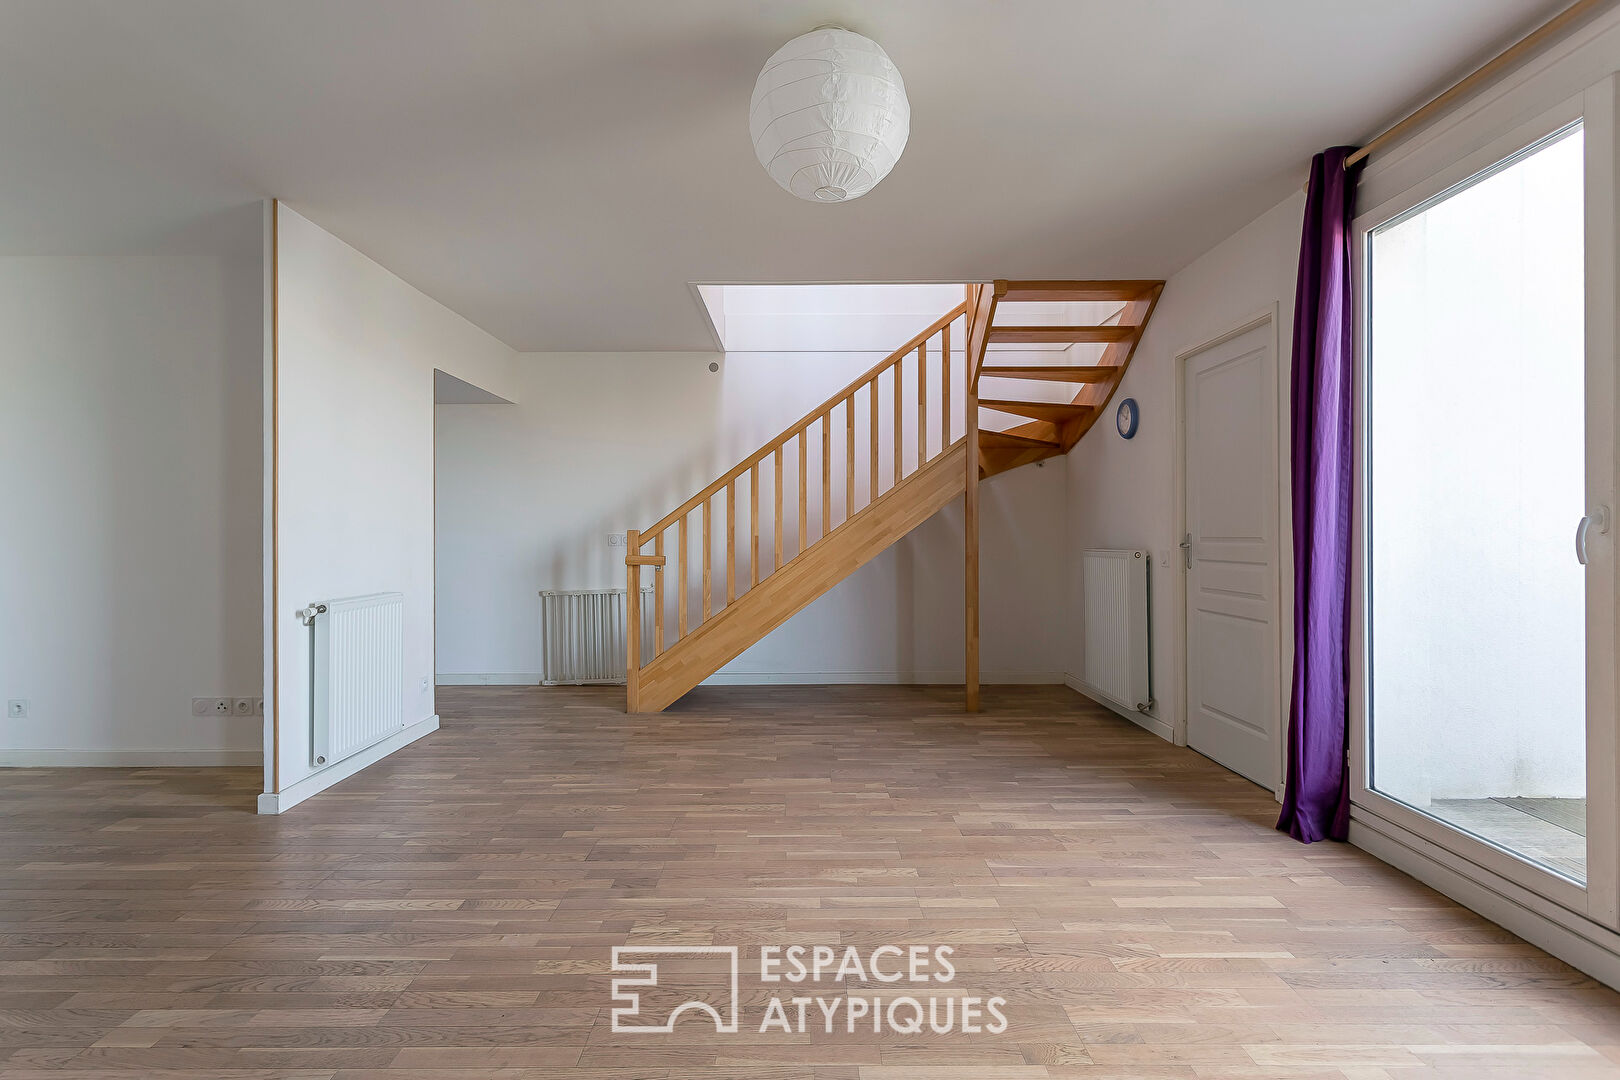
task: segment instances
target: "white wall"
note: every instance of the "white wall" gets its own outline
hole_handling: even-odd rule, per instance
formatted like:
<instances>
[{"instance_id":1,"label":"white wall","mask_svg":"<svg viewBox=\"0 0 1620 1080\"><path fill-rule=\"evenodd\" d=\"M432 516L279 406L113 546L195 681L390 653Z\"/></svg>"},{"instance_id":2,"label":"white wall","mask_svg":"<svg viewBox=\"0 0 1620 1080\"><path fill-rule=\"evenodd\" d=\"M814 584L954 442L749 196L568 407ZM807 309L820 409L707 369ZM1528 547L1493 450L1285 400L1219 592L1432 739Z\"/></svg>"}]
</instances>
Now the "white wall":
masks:
<instances>
[{"instance_id":1,"label":"white wall","mask_svg":"<svg viewBox=\"0 0 1620 1080\"><path fill-rule=\"evenodd\" d=\"M1284 684L1290 666L1291 598L1285 587L1292 576L1287 457L1288 363L1293 330L1293 303L1304 195L1295 194L1171 277L1113 404L1127 397L1136 397L1142 413L1135 439L1120 439L1109 414L1068 454L1068 612L1072 623L1067 634L1066 671L1076 675L1083 670L1083 650L1077 620L1082 610L1078 554L1090 548L1146 547L1154 553L1150 579L1154 708L1150 715L1169 724L1185 717L1180 669L1182 645L1177 621L1182 587L1177 519L1177 367L1175 357L1275 308L1281 379L1278 429L1282 434L1281 531Z\"/></svg>"},{"instance_id":2,"label":"white wall","mask_svg":"<svg viewBox=\"0 0 1620 1080\"><path fill-rule=\"evenodd\" d=\"M260 501L261 288L258 256L0 257L0 613L0 697L28 699L28 719L0 719L0 762L11 764L247 764L261 757L259 717L192 717L191 697L258 696L261 690Z\"/></svg>"},{"instance_id":3,"label":"white wall","mask_svg":"<svg viewBox=\"0 0 1620 1080\"><path fill-rule=\"evenodd\" d=\"M285 206L279 211L276 484L279 505L275 549L279 597L276 616L278 656L279 774L273 785L284 791L309 776L308 633L292 612L315 601L391 590L405 594L404 723L410 727L434 716L433 544L434 372L437 368L506 397L511 350Z\"/></svg>"},{"instance_id":4,"label":"white wall","mask_svg":"<svg viewBox=\"0 0 1620 1080\"><path fill-rule=\"evenodd\" d=\"M519 357L515 406L440 406L438 415L439 671L445 681L534 682L539 674L538 591L549 588L624 587L623 548L608 548L608 533L645 528L882 358L868 353L530 354ZM729 681L958 681L963 667L961 502L947 508L724 669L718 678ZM982 488L982 670L985 681L1061 681L1062 581L1064 462L1060 459L993 478ZM842 468L834 469L835 521L842 518ZM767 516L761 552L772 548ZM858 499L864 501L864 470L859 470ZM885 397L880 431L889 432Z\"/></svg>"}]
</instances>

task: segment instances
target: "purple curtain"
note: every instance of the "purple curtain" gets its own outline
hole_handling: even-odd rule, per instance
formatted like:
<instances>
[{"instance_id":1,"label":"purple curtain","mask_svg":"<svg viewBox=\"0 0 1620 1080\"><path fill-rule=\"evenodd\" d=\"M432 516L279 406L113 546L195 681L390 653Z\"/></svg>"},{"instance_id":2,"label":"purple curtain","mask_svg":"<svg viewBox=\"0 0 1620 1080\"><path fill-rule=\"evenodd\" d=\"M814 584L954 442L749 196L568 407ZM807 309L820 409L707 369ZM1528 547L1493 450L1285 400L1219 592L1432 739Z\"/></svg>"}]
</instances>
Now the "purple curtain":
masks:
<instances>
[{"instance_id":1,"label":"purple curtain","mask_svg":"<svg viewBox=\"0 0 1620 1080\"><path fill-rule=\"evenodd\" d=\"M1336 147L1314 157L1309 183L1297 280L1292 365L1292 505L1294 568L1294 661L1289 717L1286 788L1278 828L1304 843L1347 837L1349 815L1347 714L1349 583L1354 439L1353 424L1352 282L1351 235L1357 167L1347 171L1343 165L1353 147Z\"/></svg>"}]
</instances>

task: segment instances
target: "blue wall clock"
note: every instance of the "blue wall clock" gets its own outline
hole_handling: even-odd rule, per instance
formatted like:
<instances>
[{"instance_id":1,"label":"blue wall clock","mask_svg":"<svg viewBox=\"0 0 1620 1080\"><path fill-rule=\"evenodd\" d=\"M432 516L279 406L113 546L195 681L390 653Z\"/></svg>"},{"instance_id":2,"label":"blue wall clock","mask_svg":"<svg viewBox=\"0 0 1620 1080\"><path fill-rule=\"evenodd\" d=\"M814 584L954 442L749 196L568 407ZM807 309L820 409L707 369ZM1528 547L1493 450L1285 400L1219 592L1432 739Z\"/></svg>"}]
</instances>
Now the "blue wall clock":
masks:
<instances>
[{"instance_id":1,"label":"blue wall clock","mask_svg":"<svg viewBox=\"0 0 1620 1080\"><path fill-rule=\"evenodd\" d=\"M1121 437L1127 440L1133 438L1137 431L1139 419L1139 408L1135 398L1128 398L1120 403L1116 415L1116 422L1118 431Z\"/></svg>"}]
</instances>

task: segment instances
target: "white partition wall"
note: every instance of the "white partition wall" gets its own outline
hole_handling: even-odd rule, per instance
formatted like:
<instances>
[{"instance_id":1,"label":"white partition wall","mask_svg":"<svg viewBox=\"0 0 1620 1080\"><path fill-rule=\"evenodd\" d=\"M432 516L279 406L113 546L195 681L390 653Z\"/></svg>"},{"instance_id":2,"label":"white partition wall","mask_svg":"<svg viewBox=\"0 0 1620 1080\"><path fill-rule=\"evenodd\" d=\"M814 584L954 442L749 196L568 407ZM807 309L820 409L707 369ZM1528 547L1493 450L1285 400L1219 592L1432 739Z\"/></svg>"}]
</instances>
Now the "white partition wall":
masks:
<instances>
[{"instance_id":1,"label":"white partition wall","mask_svg":"<svg viewBox=\"0 0 1620 1080\"><path fill-rule=\"evenodd\" d=\"M271 757L261 811L279 812L434 728L434 546L433 461L435 369L496 392L504 389L512 354L507 346L415 289L330 233L283 205L275 209L273 385L273 563L267 604L272 612L275 696L267 734ZM300 607L341 598L393 591L404 594L401 732L342 762L319 768L311 759L309 628L295 616Z\"/></svg>"}]
</instances>

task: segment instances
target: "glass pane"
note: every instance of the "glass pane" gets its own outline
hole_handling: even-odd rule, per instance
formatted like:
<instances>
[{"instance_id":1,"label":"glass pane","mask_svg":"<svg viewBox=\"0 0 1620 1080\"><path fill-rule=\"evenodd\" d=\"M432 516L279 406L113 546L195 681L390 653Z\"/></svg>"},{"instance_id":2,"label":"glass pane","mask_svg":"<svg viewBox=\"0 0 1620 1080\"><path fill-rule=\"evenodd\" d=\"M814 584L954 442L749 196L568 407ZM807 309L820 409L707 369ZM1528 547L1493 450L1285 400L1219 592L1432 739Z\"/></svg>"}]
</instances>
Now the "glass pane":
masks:
<instances>
[{"instance_id":1,"label":"glass pane","mask_svg":"<svg viewBox=\"0 0 1620 1080\"><path fill-rule=\"evenodd\" d=\"M1585 881L1585 584L1572 539L1584 505L1583 143L1578 125L1370 235L1370 312L1371 761L1373 789L1572 879Z\"/></svg>"}]
</instances>

